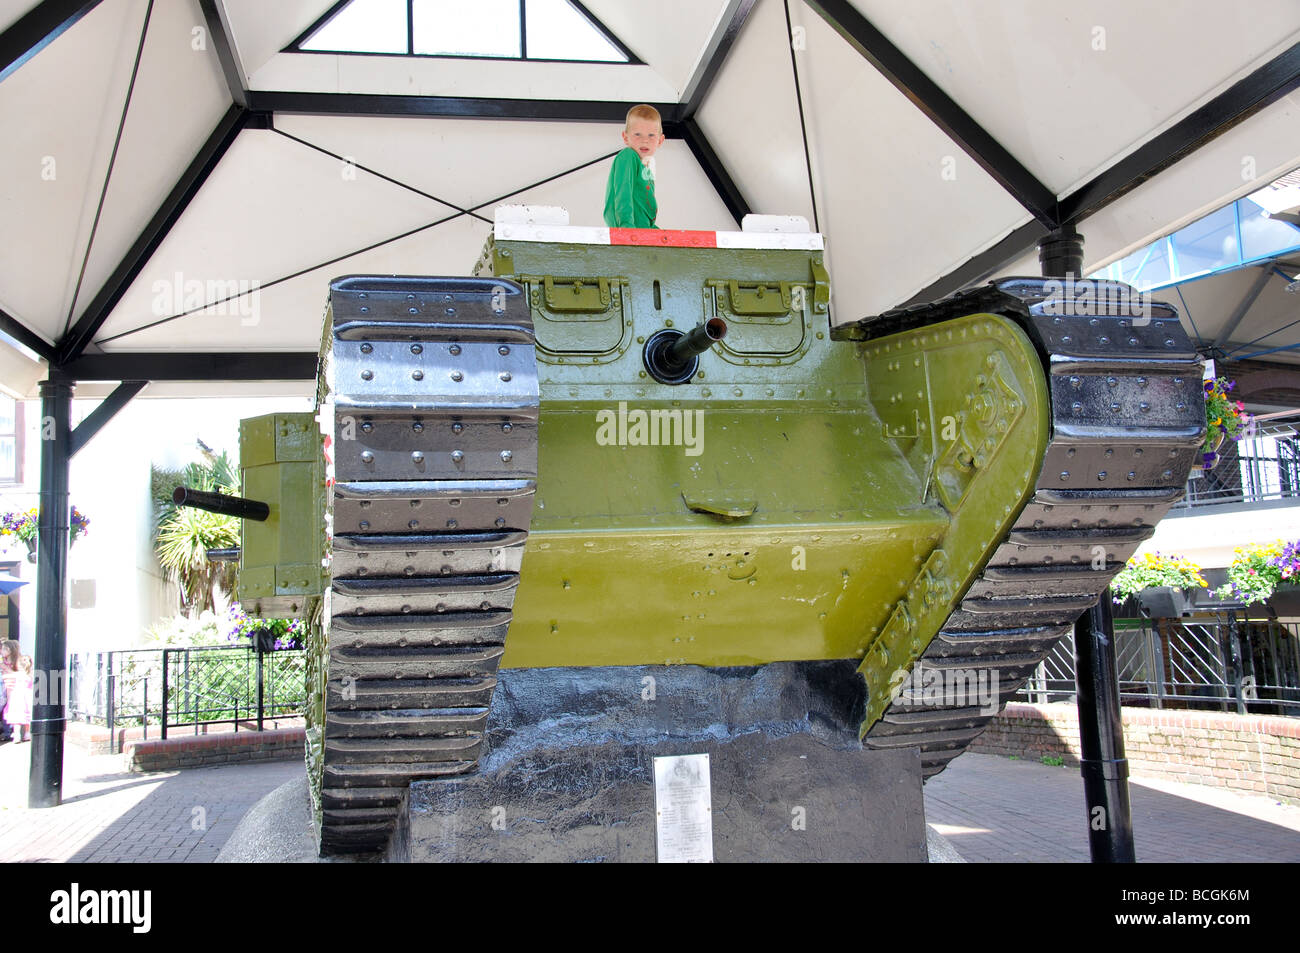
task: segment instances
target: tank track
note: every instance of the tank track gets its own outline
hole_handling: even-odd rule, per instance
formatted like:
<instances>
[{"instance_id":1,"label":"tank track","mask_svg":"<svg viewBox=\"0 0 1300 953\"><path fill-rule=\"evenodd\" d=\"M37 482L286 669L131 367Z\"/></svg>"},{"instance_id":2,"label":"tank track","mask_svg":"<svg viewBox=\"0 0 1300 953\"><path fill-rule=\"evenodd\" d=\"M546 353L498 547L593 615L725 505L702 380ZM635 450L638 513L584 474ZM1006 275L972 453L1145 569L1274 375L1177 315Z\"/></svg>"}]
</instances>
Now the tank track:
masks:
<instances>
[{"instance_id":1,"label":"tank track","mask_svg":"<svg viewBox=\"0 0 1300 953\"><path fill-rule=\"evenodd\" d=\"M413 780L465 773L476 765L511 615L536 487L538 389L531 313L517 284L490 278L352 277L331 283L326 379L333 408L332 581L324 609L328 663L319 769L320 848L323 854L381 851L393 832L404 790Z\"/></svg>"},{"instance_id":2,"label":"tank track","mask_svg":"<svg viewBox=\"0 0 1300 953\"><path fill-rule=\"evenodd\" d=\"M1131 287L1115 282L1066 282L1033 278L1006 278L933 304L868 318L835 336L864 341L974 313L1001 314L1021 324L1041 354L1049 384L1052 432L1034 494L977 579L921 656L879 720L866 727L862 743L872 749L919 746L924 778L938 774L980 734L1084 611L1095 604L1114 576L1182 493L1204 436L1202 372L1194 350L1172 306L1146 302L1147 314L1133 316L1141 299Z\"/></svg>"}]
</instances>

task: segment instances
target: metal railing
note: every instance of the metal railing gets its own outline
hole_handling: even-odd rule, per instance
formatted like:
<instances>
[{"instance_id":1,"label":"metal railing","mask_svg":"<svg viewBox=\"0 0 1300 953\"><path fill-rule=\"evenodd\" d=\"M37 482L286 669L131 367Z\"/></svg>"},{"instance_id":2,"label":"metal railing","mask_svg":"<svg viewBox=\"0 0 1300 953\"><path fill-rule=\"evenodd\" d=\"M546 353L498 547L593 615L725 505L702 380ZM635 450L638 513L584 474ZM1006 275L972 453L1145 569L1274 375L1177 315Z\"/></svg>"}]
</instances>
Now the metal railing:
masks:
<instances>
[{"instance_id":1,"label":"metal railing","mask_svg":"<svg viewBox=\"0 0 1300 953\"><path fill-rule=\"evenodd\" d=\"M1116 620L1115 647L1122 704L1142 707L1211 709L1241 713L1300 716L1300 626L1271 619L1243 618L1232 612L1178 619ZM1071 701L1075 699L1074 636L1072 631L1051 651L1016 697L1034 702Z\"/></svg>"},{"instance_id":2,"label":"metal railing","mask_svg":"<svg viewBox=\"0 0 1300 953\"><path fill-rule=\"evenodd\" d=\"M130 650L78 654L71 658L69 718L106 726L110 733L110 750L114 750L119 729L139 725L146 740L153 725L165 740L172 728L193 729L194 735L207 725L226 724L263 731L265 719L300 716L305 706L305 653L297 649L262 653L248 646L208 646L181 648Z\"/></svg>"},{"instance_id":3,"label":"metal railing","mask_svg":"<svg viewBox=\"0 0 1300 953\"><path fill-rule=\"evenodd\" d=\"M1237 441L1226 440L1220 449L1220 461L1216 468L1208 472L1196 471L1187 484L1185 497L1174 509L1183 509L1230 503L1250 503L1300 497L1300 441L1296 425L1260 425L1253 436Z\"/></svg>"}]
</instances>

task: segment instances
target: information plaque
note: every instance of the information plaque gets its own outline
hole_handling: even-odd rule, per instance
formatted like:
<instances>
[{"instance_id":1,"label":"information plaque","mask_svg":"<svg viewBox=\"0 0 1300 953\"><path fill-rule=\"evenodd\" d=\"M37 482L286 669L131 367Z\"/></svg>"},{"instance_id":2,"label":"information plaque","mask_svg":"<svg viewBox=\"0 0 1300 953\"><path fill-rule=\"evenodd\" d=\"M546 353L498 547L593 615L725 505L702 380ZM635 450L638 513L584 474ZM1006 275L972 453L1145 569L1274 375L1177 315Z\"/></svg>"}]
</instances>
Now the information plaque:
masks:
<instances>
[{"instance_id":1,"label":"information plaque","mask_svg":"<svg viewBox=\"0 0 1300 953\"><path fill-rule=\"evenodd\" d=\"M656 812L657 854L659 863L705 862L713 862L710 765L708 754L654 757Z\"/></svg>"}]
</instances>

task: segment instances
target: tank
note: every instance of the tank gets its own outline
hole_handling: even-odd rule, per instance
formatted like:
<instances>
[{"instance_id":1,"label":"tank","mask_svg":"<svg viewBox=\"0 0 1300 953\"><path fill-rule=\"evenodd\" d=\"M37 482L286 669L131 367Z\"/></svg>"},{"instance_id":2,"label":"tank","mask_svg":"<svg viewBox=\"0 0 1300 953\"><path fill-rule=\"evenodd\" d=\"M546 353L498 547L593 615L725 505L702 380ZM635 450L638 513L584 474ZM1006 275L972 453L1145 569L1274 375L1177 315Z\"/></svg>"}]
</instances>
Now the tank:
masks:
<instances>
[{"instance_id":1,"label":"tank","mask_svg":"<svg viewBox=\"0 0 1300 953\"><path fill-rule=\"evenodd\" d=\"M919 746L926 778L955 759L1099 594L1181 493L1204 433L1201 367L1174 311L1116 283L1009 277L932 304L836 324L822 238L796 218L749 216L740 232L605 229L569 225L562 209L503 207L471 277L347 276L330 283L315 414L275 414L242 423L243 494L269 505L266 520L245 520L238 600L253 615L309 618L308 764L323 853L375 851L387 843L406 784L475 769L500 667L669 665L750 666L793 660L855 660L868 697L859 735L867 748ZM953 688L955 678L997 689L992 708Z\"/></svg>"}]
</instances>

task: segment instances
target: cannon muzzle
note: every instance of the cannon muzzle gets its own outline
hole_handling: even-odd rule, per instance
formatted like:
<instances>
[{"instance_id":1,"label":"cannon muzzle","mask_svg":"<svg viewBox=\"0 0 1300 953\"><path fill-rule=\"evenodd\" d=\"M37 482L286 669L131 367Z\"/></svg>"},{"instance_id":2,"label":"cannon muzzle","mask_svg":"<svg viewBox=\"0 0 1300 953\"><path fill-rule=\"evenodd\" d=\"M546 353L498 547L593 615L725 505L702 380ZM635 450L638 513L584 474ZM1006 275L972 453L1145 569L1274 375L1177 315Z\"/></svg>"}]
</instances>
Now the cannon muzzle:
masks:
<instances>
[{"instance_id":1,"label":"cannon muzzle","mask_svg":"<svg viewBox=\"0 0 1300 953\"><path fill-rule=\"evenodd\" d=\"M713 317L697 326L687 334L669 327L658 331L647 340L643 354L643 361L648 372L661 383L680 384L688 382L694 375L698 367L698 356L727 335L727 324L722 318Z\"/></svg>"},{"instance_id":2,"label":"cannon muzzle","mask_svg":"<svg viewBox=\"0 0 1300 953\"><path fill-rule=\"evenodd\" d=\"M179 486L174 489L172 496L173 503L179 506L186 506L198 508L211 512L264 522L270 515L269 505L264 502Z\"/></svg>"}]
</instances>

